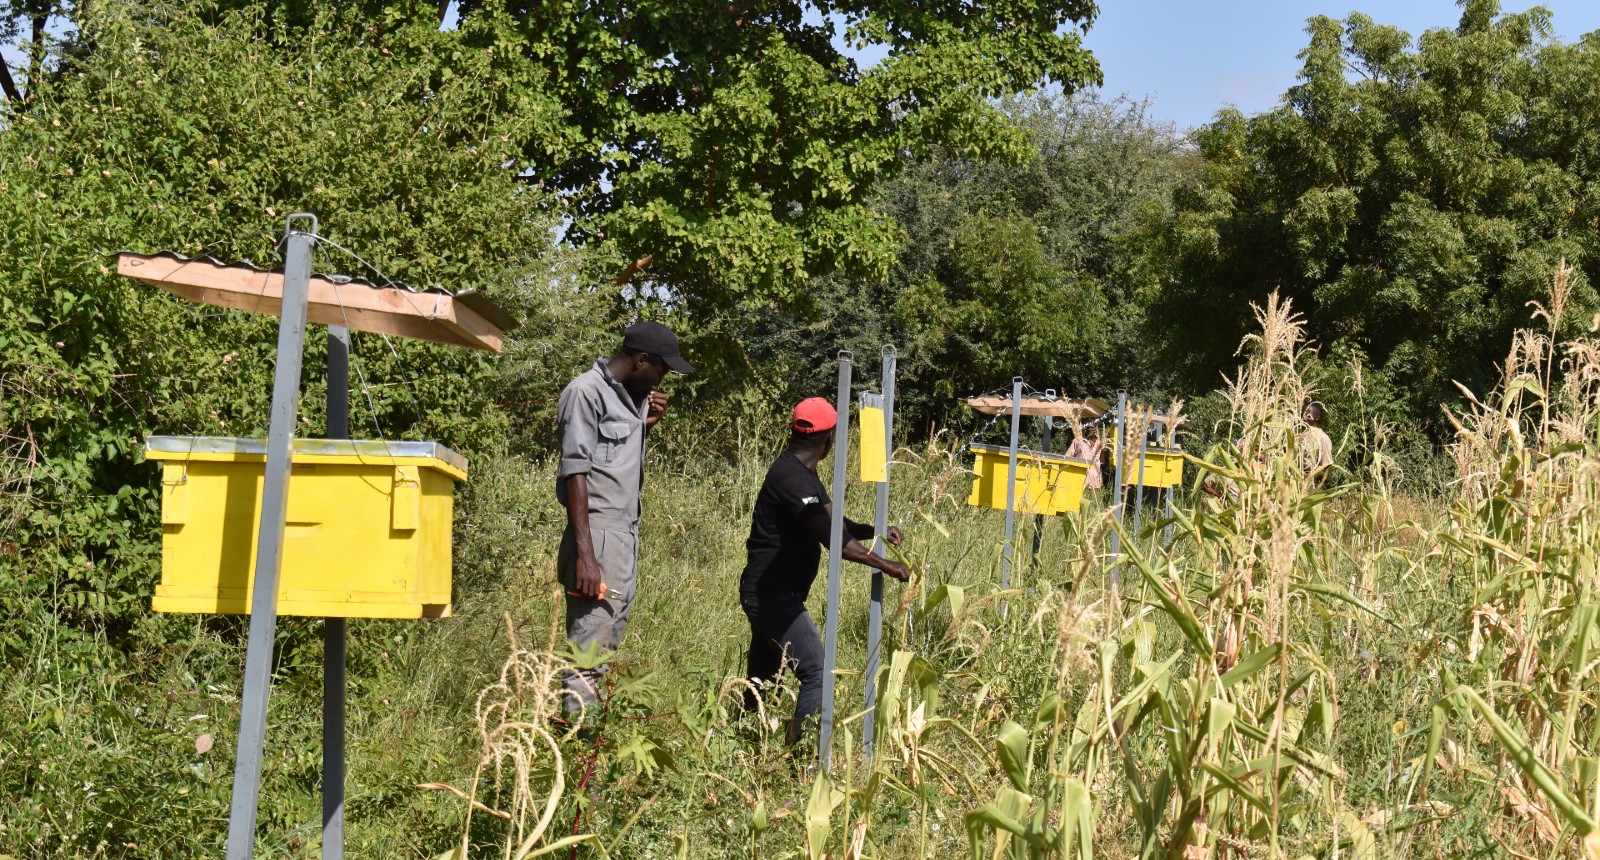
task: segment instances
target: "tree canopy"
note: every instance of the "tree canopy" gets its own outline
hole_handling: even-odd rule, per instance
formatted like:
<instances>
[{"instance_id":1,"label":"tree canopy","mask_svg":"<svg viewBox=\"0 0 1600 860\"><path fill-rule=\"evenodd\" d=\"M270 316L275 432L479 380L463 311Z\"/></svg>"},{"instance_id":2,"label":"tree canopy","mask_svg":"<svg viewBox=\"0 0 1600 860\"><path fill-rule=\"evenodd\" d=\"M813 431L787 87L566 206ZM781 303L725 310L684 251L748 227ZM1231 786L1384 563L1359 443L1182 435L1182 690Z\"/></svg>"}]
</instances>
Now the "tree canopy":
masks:
<instances>
[{"instance_id":1,"label":"tree canopy","mask_svg":"<svg viewBox=\"0 0 1600 860\"><path fill-rule=\"evenodd\" d=\"M986 3L757 0L750 2L550 2L494 4L465 0L457 5L462 46L492 53L498 73L517 83L514 109L551 116L549 134L523 140L522 156L531 174L569 200L573 240L611 246L644 268L643 277L692 310L723 308L744 295L770 295L784 301L799 298L810 277L838 269L855 276L880 277L893 257L895 230L873 206L876 187L913 157L939 145L973 156L1021 157L1028 141L993 108L992 99L1052 82L1071 89L1099 81L1098 66L1079 41L1096 10L1091 0ZM840 40L857 49L887 51L881 61L867 69L839 48Z\"/></svg>"},{"instance_id":2,"label":"tree canopy","mask_svg":"<svg viewBox=\"0 0 1600 860\"><path fill-rule=\"evenodd\" d=\"M276 323L265 315L209 311L115 276L108 254L123 248L176 251L274 265L285 216L296 209L318 213L324 233L380 268L383 276L322 244L316 268L424 285L482 286L531 324L509 356L496 361L465 350L357 336L355 363L367 396L355 395L352 422L359 436L424 434L470 452L494 449L510 433L505 411L495 405L523 350L571 349L587 323L548 324L580 308L602 325L610 308L569 287L546 191L528 187L503 167L533 118L495 111L501 82L486 65L465 63L441 86L429 82L439 70L416 59L442 54L436 26L394 29L382 48L367 44L364 27L326 17L306 31L310 49L283 50L263 38L260 10L232 12L210 23L182 9L105 6L92 29L96 50L33 92L0 137L0 321L0 586L14 557L31 559L22 575L29 588L68 587L91 575L109 578L92 590L126 608L136 606L151 584L153 488L136 452L147 433L264 434ZM308 344L305 416L320 426L320 343Z\"/></svg>"},{"instance_id":3,"label":"tree canopy","mask_svg":"<svg viewBox=\"0 0 1600 860\"><path fill-rule=\"evenodd\" d=\"M1229 109L1194 135L1205 164L1202 179L1179 192L1175 215L1155 239L1174 263L1152 310L1152 322L1165 334L1166 364L1185 387L1208 389L1234 361L1234 348L1250 324L1249 306L1280 287L1307 314L1310 333L1324 346L1366 358L1402 397L1401 411L1426 421L1439 418L1439 405L1456 397L1454 381L1485 391L1512 329L1529 321L1528 301L1546 299L1553 270L1562 258L1578 268L1568 310L1594 309L1600 253L1600 33L1568 45L1550 41L1550 14L1541 8L1503 15L1496 0L1467 0L1456 29L1431 29L1417 39L1363 15L1310 19L1300 79L1272 112L1248 118Z\"/></svg>"},{"instance_id":4,"label":"tree canopy","mask_svg":"<svg viewBox=\"0 0 1600 860\"><path fill-rule=\"evenodd\" d=\"M262 9L265 35L286 43L305 43L311 24L338 9L368 30L367 46L392 51L437 87L460 75L493 74L493 111L525 120L511 143L506 167L549 192L570 240L620 255L609 274L636 275L640 288L692 313L710 312L752 295L803 302L808 278L837 269L862 277L881 277L893 256L895 230L873 206L875 188L913 156L938 146L973 157L1021 158L1028 140L993 108L992 99L1049 83L1072 89L1100 80L1098 65L1080 42L1097 9L1091 0L1032 0L996 3L745 0L736 3L621 0L489 3L478 0L336 3L216 0L210 15L237 6ZM44 74L48 31L92 32L99 5L50 0L0 2L0 19L36 36L28 78ZM393 34L447 24L445 37L421 43ZM866 68L852 58L851 51L882 52L883 60ZM75 35L59 48L84 51L93 41Z\"/></svg>"},{"instance_id":5,"label":"tree canopy","mask_svg":"<svg viewBox=\"0 0 1600 860\"><path fill-rule=\"evenodd\" d=\"M753 367L767 368L786 398L827 390L827 369L817 363L842 345L872 356L884 342L898 345L901 384L896 410L919 427L960 413L955 398L1007 385L1015 375L1078 397L1131 386L1151 391L1162 383L1153 352L1141 346L1143 309L1160 280L1144 249L1144 231L1164 223L1171 192L1185 168L1181 140L1173 128L1150 120L1143 103L1103 99L1094 93L1044 93L998 103L1010 123L1027 135L1032 157L1018 164L937 150L885 186L880 207L903 230L894 264L879 282L831 275L813 281L820 311L801 320L756 306L741 320L721 320L715 337L747 346Z\"/></svg>"}]
</instances>

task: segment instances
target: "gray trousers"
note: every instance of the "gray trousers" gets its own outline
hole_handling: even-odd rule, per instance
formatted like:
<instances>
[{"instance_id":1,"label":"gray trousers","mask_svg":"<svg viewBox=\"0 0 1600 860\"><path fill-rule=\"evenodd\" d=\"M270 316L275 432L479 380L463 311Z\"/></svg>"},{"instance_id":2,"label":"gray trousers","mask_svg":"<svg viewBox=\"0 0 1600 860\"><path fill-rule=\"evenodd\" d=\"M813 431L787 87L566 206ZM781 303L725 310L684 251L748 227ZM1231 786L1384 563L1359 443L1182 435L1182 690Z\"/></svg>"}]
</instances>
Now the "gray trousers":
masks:
<instances>
[{"instance_id":1,"label":"gray trousers","mask_svg":"<svg viewBox=\"0 0 1600 860\"><path fill-rule=\"evenodd\" d=\"M563 535L557 557L557 573L565 594L567 640L580 649L597 644L602 652L614 652L620 647L637 587L636 567L638 542L636 526L615 524L591 515L590 530L592 544L605 588L604 597L596 601L570 594L576 585L577 545L570 524ZM563 709L569 713L578 713L598 703L603 677L611 666L607 664L589 669L569 668L563 672Z\"/></svg>"}]
</instances>

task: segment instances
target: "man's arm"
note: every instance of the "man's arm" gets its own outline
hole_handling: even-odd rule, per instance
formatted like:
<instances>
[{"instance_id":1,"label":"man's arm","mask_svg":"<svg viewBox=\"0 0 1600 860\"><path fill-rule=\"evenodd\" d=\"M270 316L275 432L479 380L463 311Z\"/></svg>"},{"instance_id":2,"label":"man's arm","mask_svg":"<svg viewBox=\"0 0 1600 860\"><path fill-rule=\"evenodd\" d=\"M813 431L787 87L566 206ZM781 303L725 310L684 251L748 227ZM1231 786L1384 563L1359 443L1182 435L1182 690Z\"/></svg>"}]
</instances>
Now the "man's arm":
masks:
<instances>
[{"instance_id":1,"label":"man's arm","mask_svg":"<svg viewBox=\"0 0 1600 860\"><path fill-rule=\"evenodd\" d=\"M845 540L842 550L842 557L846 560L879 570L892 577L901 581L909 581L909 572L905 565L897 561L884 558L871 552L852 535L851 531L847 528L845 534ZM829 516L812 516L805 519L805 524L809 534L825 546L830 543L831 521ZM824 508L831 514L831 504ZM868 537L873 536L869 526ZM898 529L892 531L898 537Z\"/></svg>"},{"instance_id":2,"label":"man's arm","mask_svg":"<svg viewBox=\"0 0 1600 860\"><path fill-rule=\"evenodd\" d=\"M558 406L558 430L561 441L561 458L558 469L558 479L577 550L575 593L591 600L601 597L602 582L589 526L588 477L598 442L598 417L600 408L591 392L575 384L563 391Z\"/></svg>"},{"instance_id":3,"label":"man's arm","mask_svg":"<svg viewBox=\"0 0 1600 860\"><path fill-rule=\"evenodd\" d=\"M592 538L589 526L587 473L571 474L565 480L568 522L572 529L577 550L575 591L578 595L591 600L602 598L602 577L594 551Z\"/></svg>"},{"instance_id":4,"label":"man's arm","mask_svg":"<svg viewBox=\"0 0 1600 860\"><path fill-rule=\"evenodd\" d=\"M874 524L860 523L845 518L844 524L846 533L857 541L869 541L878 536ZM889 544L896 547L900 546L902 539L902 534L898 527L890 525L885 538ZM831 512L831 504L825 507Z\"/></svg>"}]
</instances>

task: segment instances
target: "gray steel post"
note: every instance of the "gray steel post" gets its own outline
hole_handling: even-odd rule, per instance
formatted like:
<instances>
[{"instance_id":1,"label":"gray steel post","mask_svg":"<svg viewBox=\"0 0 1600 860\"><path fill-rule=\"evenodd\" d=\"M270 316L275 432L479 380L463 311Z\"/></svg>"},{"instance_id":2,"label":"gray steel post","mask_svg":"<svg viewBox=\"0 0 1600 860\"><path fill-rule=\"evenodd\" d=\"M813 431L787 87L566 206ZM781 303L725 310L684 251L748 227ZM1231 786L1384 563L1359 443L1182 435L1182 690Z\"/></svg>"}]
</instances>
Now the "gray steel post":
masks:
<instances>
[{"instance_id":1,"label":"gray steel post","mask_svg":"<svg viewBox=\"0 0 1600 860\"><path fill-rule=\"evenodd\" d=\"M1174 487L1170 486L1166 490L1166 494L1165 517L1168 521L1165 527L1163 543L1164 546L1170 546L1172 541L1173 525Z\"/></svg>"},{"instance_id":2,"label":"gray steel post","mask_svg":"<svg viewBox=\"0 0 1600 860\"><path fill-rule=\"evenodd\" d=\"M1009 470L1007 484L1006 513L1002 559L1001 591L1008 590L1013 561L1013 545L1015 514L1015 500L1018 458L1018 447L1021 411L1022 377L1014 377L1011 400L1011 418L1009 452ZM1003 598L1000 605L1002 617L1006 611L1006 602Z\"/></svg>"},{"instance_id":3,"label":"gray steel post","mask_svg":"<svg viewBox=\"0 0 1600 860\"><path fill-rule=\"evenodd\" d=\"M818 761L824 773L828 772L830 747L834 716L835 670L836 663L842 556L844 539L844 515L849 438L850 396L853 355L847 350L840 350L836 406L838 415L835 433L828 568L822 708L818 737Z\"/></svg>"},{"instance_id":4,"label":"gray steel post","mask_svg":"<svg viewBox=\"0 0 1600 860\"><path fill-rule=\"evenodd\" d=\"M1031 563L1036 567L1041 548L1044 514L1036 514L1034 518L1034 531L1032 541ZM1043 417L1042 438L1041 442L1042 452L1047 454L1052 452L1053 416L1047 415ZM1053 388L1045 392L1046 399L1053 402L1056 398L1056 392Z\"/></svg>"},{"instance_id":5,"label":"gray steel post","mask_svg":"<svg viewBox=\"0 0 1600 860\"><path fill-rule=\"evenodd\" d=\"M1125 492L1123 484L1123 464L1127 450L1126 427L1126 413L1127 395L1126 390L1119 389L1114 424L1116 443L1114 462L1113 514L1118 527L1122 523ZM1111 543L1112 564L1110 572L1110 585L1114 590L1117 586L1119 579L1120 551L1120 534L1115 528L1112 533Z\"/></svg>"},{"instance_id":6,"label":"gray steel post","mask_svg":"<svg viewBox=\"0 0 1600 860\"><path fill-rule=\"evenodd\" d=\"M1145 461L1149 448L1148 442L1149 436L1148 426L1141 440L1140 457L1136 473L1136 487L1135 502L1134 535L1138 536L1142 527L1142 510L1143 494L1145 487L1144 483Z\"/></svg>"},{"instance_id":7,"label":"gray steel post","mask_svg":"<svg viewBox=\"0 0 1600 860\"><path fill-rule=\"evenodd\" d=\"M874 525L876 537L874 550L886 556L890 498L890 474L894 449L893 420L897 352L891 344L882 348L882 405L884 417L885 449L885 468L884 481L877 488ZM867 654L865 674L865 714L863 726L863 754L871 757L875 736L876 679L881 661L882 608L884 573L875 569L871 576Z\"/></svg>"},{"instance_id":8,"label":"gray steel post","mask_svg":"<svg viewBox=\"0 0 1600 860\"><path fill-rule=\"evenodd\" d=\"M317 224L314 216L297 212L287 220L311 219L311 234L286 227L286 261L280 322L251 607L226 857L230 860L251 860L254 846L273 649L277 618L276 605L292 452L302 364L312 250Z\"/></svg>"},{"instance_id":9,"label":"gray steel post","mask_svg":"<svg viewBox=\"0 0 1600 860\"><path fill-rule=\"evenodd\" d=\"M323 814L322 860L343 860L344 839L346 672L347 618L324 618L323 782L322 786ZM349 353L351 344L349 330L342 326L329 326L327 341L327 439L349 439Z\"/></svg>"}]
</instances>

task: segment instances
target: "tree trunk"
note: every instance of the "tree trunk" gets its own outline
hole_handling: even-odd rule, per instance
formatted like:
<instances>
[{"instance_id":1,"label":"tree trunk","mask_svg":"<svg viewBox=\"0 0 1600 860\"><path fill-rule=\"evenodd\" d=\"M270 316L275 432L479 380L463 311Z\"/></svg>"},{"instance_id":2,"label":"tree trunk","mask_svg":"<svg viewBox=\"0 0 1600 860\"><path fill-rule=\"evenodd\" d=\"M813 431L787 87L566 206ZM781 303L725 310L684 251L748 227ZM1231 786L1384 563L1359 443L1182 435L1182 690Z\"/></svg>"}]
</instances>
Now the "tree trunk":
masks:
<instances>
[{"instance_id":1,"label":"tree trunk","mask_svg":"<svg viewBox=\"0 0 1600 860\"><path fill-rule=\"evenodd\" d=\"M22 97L17 88L8 65L0 60L0 93L7 100L13 103L13 109L20 109L22 102Z\"/></svg>"},{"instance_id":2,"label":"tree trunk","mask_svg":"<svg viewBox=\"0 0 1600 860\"><path fill-rule=\"evenodd\" d=\"M29 90L29 97L37 91L38 82L43 74L43 68L46 52L45 38L46 34L46 27L50 16L48 7L32 15L32 38L30 46L30 56L28 76Z\"/></svg>"}]
</instances>

